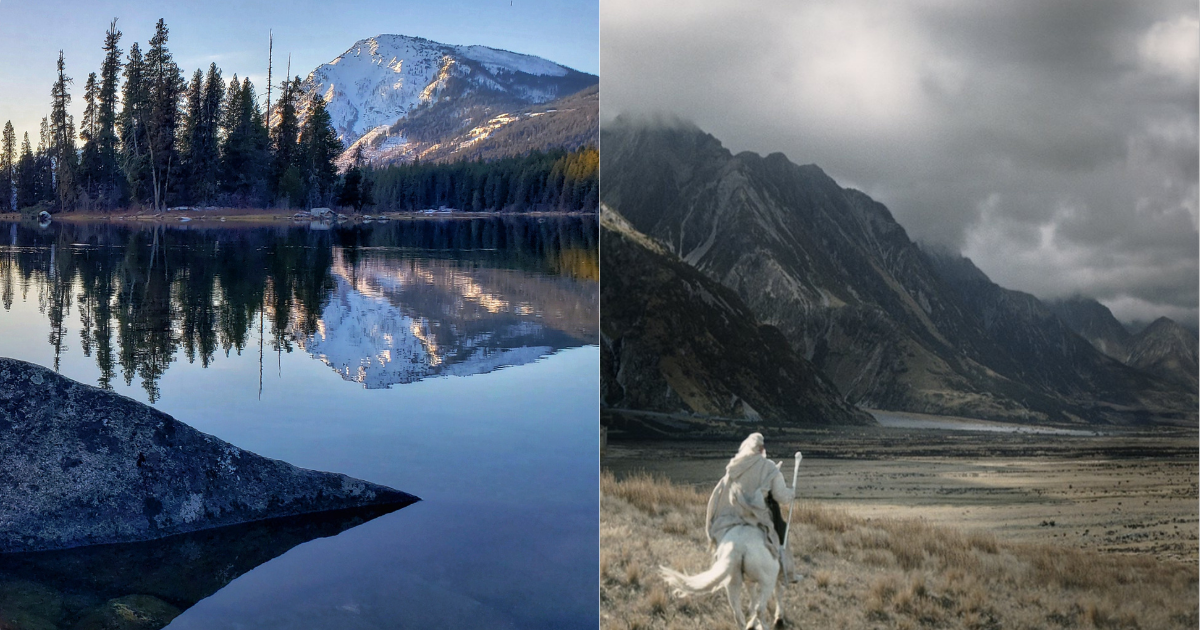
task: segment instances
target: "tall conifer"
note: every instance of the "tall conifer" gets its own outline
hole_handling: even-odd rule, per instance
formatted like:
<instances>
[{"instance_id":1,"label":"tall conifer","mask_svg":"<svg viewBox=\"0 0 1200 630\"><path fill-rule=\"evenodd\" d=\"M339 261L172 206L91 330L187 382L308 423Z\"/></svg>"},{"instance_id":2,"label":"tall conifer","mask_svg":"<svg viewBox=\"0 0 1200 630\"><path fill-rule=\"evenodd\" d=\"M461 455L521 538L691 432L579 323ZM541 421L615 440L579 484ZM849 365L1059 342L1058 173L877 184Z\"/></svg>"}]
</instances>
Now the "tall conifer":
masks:
<instances>
[{"instance_id":1,"label":"tall conifer","mask_svg":"<svg viewBox=\"0 0 1200 630\"><path fill-rule=\"evenodd\" d=\"M183 160L189 198L195 201L210 202L215 196L217 189L219 158L219 129L222 123L221 110L224 97L224 84L219 71L213 62L206 76L198 69L189 85L186 99L187 107L183 137L185 142Z\"/></svg>"},{"instance_id":2,"label":"tall conifer","mask_svg":"<svg viewBox=\"0 0 1200 630\"><path fill-rule=\"evenodd\" d=\"M66 87L73 81L65 75L64 51L60 50L57 65L57 79L52 88L52 103L50 121L49 153L53 163L55 193L59 210L71 209L76 197L76 181L77 159L73 119L68 113L71 97Z\"/></svg>"},{"instance_id":3,"label":"tall conifer","mask_svg":"<svg viewBox=\"0 0 1200 630\"><path fill-rule=\"evenodd\" d=\"M265 202L266 189L263 176L268 172L266 162L269 156L267 136L262 117L256 102L253 87L247 77L239 83L236 74L228 86L222 118L223 140L221 144L220 167L221 188L231 195L236 204L255 204Z\"/></svg>"},{"instance_id":4,"label":"tall conifer","mask_svg":"<svg viewBox=\"0 0 1200 630\"><path fill-rule=\"evenodd\" d=\"M298 166L299 162L298 140L299 132L298 114L297 109L300 87L299 76L292 80L284 80L281 85L281 95L277 107L278 121L272 130L271 147L273 154L271 177L272 191L280 201L295 203L302 201L303 195L303 184Z\"/></svg>"},{"instance_id":5,"label":"tall conifer","mask_svg":"<svg viewBox=\"0 0 1200 630\"><path fill-rule=\"evenodd\" d=\"M95 139L97 126L97 73L91 72L85 84L85 90L84 97L85 107L80 128L80 139L87 142Z\"/></svg>"},{"instance_id":6,"label":"tall conifer","mask_svg":"<svg viewBox=\"0 0 1200 630\"><path fill-rule=\"evenodd\" d=\"M117 96L121 67L121 51L118 45L122 33L116 29L115 17L106 33L103 48L105 54L101 68L99 88L97 92L96 133L97 162L96 175L99 186L99 198L104 207L113 207L123 201L124 179L120 174L117 128Z\"/></svg>"},{"instance_id":7,"label":"tall conifer","mask_svg":"<svg viewBox=\"0 0 1200 630\"><path fill-rule=\"evenodd\" d=\"M148 102L148 90L145 75L145 62L137 42L131 44L125 69L125 82L122 96L123 106L120 116L120 132L122 164L133 202L144 202L150 193L149 158L149 142L147 134Z\"/></svg>"},{"instance_id":8,"label":"tall conifer","mask_svg":"<svg viewBox=\"0 0 1200 630\"><path fill-rule=\"evenodd\" d=\"M145 57L145 77L148 89L148 110L146 118L152 197L155 208L160 210L167 205L167 199L173 183L179 172L179 158L176 143L176 136L179 119L179 108L184 82L179 70L166 46L168 38L168 30L162 18L156 24L155 35L151 38Z\"/></svg>"},{"instance_id":9,"label":"tall conifer","mask_svg":"<svg viewBox=\"0 0 1200 630\"><path fill-rule=\"evenodd\" d=\"M81 152L79 168L79 182L86 197L89 201L97 198L100 167L97 140L97 131L98 127L97 118L97 76L94 72L89 74L84 93L85 108L81 123L79 137L85 142Z\"/></svg>"},{"instance_id":10,"label":"tall conifer","mask_svg":"<svg viewBox=\"0 0 1200 630\"><path fill-rule=\"evenodd\" d=\"M39 179L36 161L31 145L28 132L25 132L17 165L16 182L16 204L19 209L35 205L40 199Z\"/></svg>"},{"instance_id":11,"label":"tall conifer","mask_svg":"<svg viewBox=\"0 0 1200 630\"><path fill-rule=\"evenodd\" d=\"M180 153L181 164L185 188L185 199L193 198L195 186L201 177L196 162L196 155L198 146L201 142L200 138L202 121L203 72L198 68L194 73L191 81L187 84L185 98L185 110L182 126Z\"/></svg>"},{"instance_id":12,"label":"tall conifer","mask_svg":"<svg viewBox=\"0 0 1200 630\"><path fill-rule=\"evenodd\" d=\"M333 128L331 117L326 109L324 99L319 93L312 98L311 107L300 134L301 172L307 189L310 204L325 204L331 197L337 177L335 161L342 149L342 145Z\"/></svg>"},{"instance_id":13,"label":"tall conifer","mask_svg":"<svg viewBox=\"0 0 1200 630\"><path fill-rule=\"evenodd\" d=\"M18 157L16 149L15 133L10 120L6 121L0 141L0 208L16 210L15 201L16 170Z\"/></svg>"}]
</instances>

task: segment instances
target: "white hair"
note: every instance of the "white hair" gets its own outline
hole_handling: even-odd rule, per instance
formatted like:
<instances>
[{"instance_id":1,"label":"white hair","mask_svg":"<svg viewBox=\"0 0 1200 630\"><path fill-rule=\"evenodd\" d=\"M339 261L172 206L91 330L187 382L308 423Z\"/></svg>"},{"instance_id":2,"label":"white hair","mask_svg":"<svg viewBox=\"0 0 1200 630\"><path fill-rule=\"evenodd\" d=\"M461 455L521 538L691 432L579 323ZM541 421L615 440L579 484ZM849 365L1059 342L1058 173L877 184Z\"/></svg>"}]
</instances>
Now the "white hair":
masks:
<instances>
[{"instance_id":1,"label":"white hair","mask_svg":"<svg viewBox=\"0 0 1200 630\"><path fill-rule=\"evenodd\" d=\"M755 432L750 435L741 443L737 454L738 456L762 453L765 449L764 438L761 433Z\"/></svg>"}]
</instances>

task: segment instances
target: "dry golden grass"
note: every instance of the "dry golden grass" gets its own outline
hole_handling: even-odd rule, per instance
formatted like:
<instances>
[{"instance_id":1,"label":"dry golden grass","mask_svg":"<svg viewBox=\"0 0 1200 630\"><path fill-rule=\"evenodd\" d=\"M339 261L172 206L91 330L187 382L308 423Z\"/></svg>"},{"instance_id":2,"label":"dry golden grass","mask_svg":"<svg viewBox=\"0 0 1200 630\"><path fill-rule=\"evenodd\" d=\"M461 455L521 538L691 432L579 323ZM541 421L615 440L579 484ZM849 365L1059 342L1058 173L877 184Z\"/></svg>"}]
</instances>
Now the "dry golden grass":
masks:
<instances>
[{"instance_id":1,"label":"dry golden grass","mask_svg":"<svg viewBox=\"0 0 1200 630\"><path fill-rule=\"evenodd\" d=\"M1102 553L1052 545L1032 545L1004 542L987 533L967 533L914 520L862 519L812 503L799 503L793 516L792 549L804 581L785 590L784 613L795 628L962 628L966 629L1105 628L1198 628L1198 577L1196 564L1160 561L1151 557ZM656 570L662 564L693 574L707 568L711 562L702 528L707 492L644 475L619 481L606 472L601 479L601 628L665 629L734 628L724 593L681 599L669 594Z\"/></svg>"}]
</instances>

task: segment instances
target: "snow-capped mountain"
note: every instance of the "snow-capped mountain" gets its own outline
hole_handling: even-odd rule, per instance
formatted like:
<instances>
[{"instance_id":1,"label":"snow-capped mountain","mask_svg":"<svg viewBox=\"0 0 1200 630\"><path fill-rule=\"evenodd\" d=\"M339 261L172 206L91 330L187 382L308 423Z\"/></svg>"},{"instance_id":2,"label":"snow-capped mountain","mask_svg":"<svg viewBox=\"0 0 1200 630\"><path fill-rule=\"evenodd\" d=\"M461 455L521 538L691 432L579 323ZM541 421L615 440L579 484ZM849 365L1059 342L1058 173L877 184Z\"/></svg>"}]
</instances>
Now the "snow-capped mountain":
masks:
<instances>
[{"instance_id":1,"label":"snow-capped mountain","mask_svg":"<svg viewBox=\"0 0 1200 630\"><path fill-rule=\"evenodd\" d=\"M322 310L314 333L295 337L299 347L329 366L345 380L362 383L367 389L382 388L438 376L465 376L533 362L558 350L596 342L594 286L578 283L568 284L552 278L528 277L512 270L470 269L450 261L368 259L349 264L337 249L332 270L336 287Z\"/></svg>"},{"instance_id":2,"label":"snow-capped mountain","mask_svg":"<svg viewBox=\"0 0 1200 630\"><path fill-rule=\"evenodd\" d=\"M303 84L302 112L316 93L324 98L338 136L348 150L358 141L370 158L384 149L400 159L420 156L421 151L449 136L482 129L470 136L474 140L520 118L519 110L565 97L597 83L598 78L538 57L480 46L448 45L421 38L401 35L380 35L355 42L346 52L311 72ZM422 124L410 125L419 116Z\"/></svg>"}]
</instances>

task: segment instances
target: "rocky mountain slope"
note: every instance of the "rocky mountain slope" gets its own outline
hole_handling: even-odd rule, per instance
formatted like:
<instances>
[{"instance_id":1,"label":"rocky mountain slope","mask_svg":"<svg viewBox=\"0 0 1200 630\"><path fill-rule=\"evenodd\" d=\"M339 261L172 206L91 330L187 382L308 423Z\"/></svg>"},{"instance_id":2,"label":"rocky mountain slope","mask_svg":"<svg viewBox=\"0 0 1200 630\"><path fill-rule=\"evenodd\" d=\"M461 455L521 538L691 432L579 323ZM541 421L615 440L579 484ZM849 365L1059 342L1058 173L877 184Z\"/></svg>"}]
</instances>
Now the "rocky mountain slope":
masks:
<instances>
[{"instance_id":1,"label":"rocky mountain slope","mask_svg":"<svg viewBox=\"0 0 1200 630\"><path fill-rule=\"evenodd\" d=\"M868 415L843 400L833 386L806 361L795 354L777 329L759 324L736 294L702 274L629 225L620 215L606 208L602 209L601 300L601 400L604 407L738 418L775 424L822 425L866 424L873 422Z\"/></svg>"},{"instance_id":2,"label":"rocky mountain slope","mask_svg":"<svg viewBox=\"0 0 1200 630\"><path fill-rule=\"evenodd\" d=\"M1180 393L1147 375L1137 375L1105 357L1069 330L1032 297L995 287L974 267L936 266L883 206L859 191L842 188L815 165L797 166L782 155L731 154L715 138L686 123L648 125L619 119L601 132L602 201L621 212L633 225L704 274L737 292L760 322L778 327L797 352L812 361L852 403L870 407L1023 421L1128 421L1155 417L1179 420L1195 417L1195 392Z\"/></svg>"},{"instance_id":3,"label":"rocky mountain slope","mask_svg":"<svg viewBox=\"0 0 1200 630\"><path fill-rule=\"evenodd\" d=\"M480 46L455 46L402 35L380 35L355 42L345 53L313 70L303 82L302 112L317 93L325 99L337 133L348 152L358 144L372 161L424 159L449 159L511 123L547 114L530 106L549 103L598 84L598 78L537 57Z\"/></svg>"},{"instance_id":4,"label":"rocky mountain slope","mask_svg":"<svg viewBox=\"0 0 1200 630\"><path fill-rule=\"evenodd\" d=\"M390 134L401 133L416 143L427 143L428 148L419 151L422 161L489 160L522 155L532 150L546 151L552 149L572 150L586 146L598 146L599 118L599 86L592 86L566 97L544 104L526 106L502 113L474 126L461 125L450 139L438 136L438 126L429 124L435 121L441 110L437 107L421 111L393 126ZM380 151L376 160L387 162L392 159L388 152ZM454 108L448 104L445 109Z\"/></svg>"},{"instance_id":5,"label":"rocky mountain slope","mask_svg":"<svg viewBox=\"0 0 1200 630\"><path fill-rule=\"evenodd\" d=\"M986 333L1005 353L993 357L991 365L1021 382L1039 384L1064 399L1085 405L1099 393L1106 402L1131 410L1145 407L1161 409L1175 407L1177 392L1150 377L1154 373L1104 354L1059 318L1052 309L1030 294L1003 288L993 282L968 259L959 255L926 251L935 270L951 287L982 324Z\"/></svg>"},{"instance_id":6,"label":"rocky mountain slope","mask_svg":"<svg viewBox=\"0 0 1200 630\"><path fill-rule=\"evenodd\" d=\"M1195 391L1198 385L1198 371L1197 338L1188 330L1170 319L1163 317L1155 321L1136 335L1128 342L1129 352L1127 359L1128 364L1172 382L1178 383Z\"/></svg>"},{"instance_id":7,"label":"rocky mountain slope","mask_svg":"<svg viewBox=\"0 0 1200 630\"><path fill-rule=\"evenodd\" d=\"M1107 307L1092 299L1075 297L1051 301L1046 304L1073 330L1102 352L1126 364L1155 375L1159 378L1197 390L1197 338L1195 332L1166 317L1162 317L1133 334L1113 316Z\"/></svg>"},{"instance_id":8,"label":"rocky mountain slope","mask_svg":"<svg viewBox=\"0 0 1200 630\"><path fill-rule=\"evenodd\" d=\"M1128 344L1132 335L1112 314L1107 307L1095 300L1078 296L1067 298L1047 301L1046 305L1069 327L1106 355L1124 362L1128 356Z\"/></svg>"}]
</instances>

